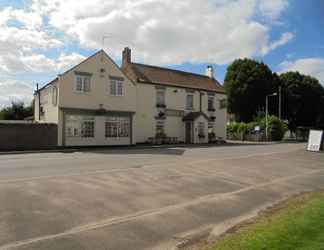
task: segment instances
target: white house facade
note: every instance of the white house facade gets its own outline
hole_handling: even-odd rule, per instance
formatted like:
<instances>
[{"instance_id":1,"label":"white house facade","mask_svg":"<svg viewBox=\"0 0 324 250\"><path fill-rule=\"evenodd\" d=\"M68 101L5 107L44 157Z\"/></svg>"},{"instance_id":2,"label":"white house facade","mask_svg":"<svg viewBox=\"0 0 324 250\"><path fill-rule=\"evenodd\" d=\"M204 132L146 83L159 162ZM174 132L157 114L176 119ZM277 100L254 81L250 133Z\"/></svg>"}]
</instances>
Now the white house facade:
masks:
<instances>
[{"instance_id":1,"label":"white house facade","mask_svg":"<svg viewBox=\"0 0 324 250\"><path fill-rule=\"evenodd\" d=\"M200 75L131 62L131 51L127 47L123 52L123 63L121 68L102 50L66 72L35 92L35 121L54 123L58 124L58 146L78 146L129 145L143 143L206 143L216 138L226 138L226 96L223 88L214 78L211 66L207 70L205 75Z\"/></svg>"},{"instance_id":2,"label":"white house facade","mask_svg":"<svg viewBox=\"0 0 324 250\"><path fill-rule=\"evenodd\" d=\"M58 124L58 146L85 146L108 145L126 145L135 144L135 136L133 132L135 127L134 123L136 110L136 87L134 82L129 79L104 51L101 50L78 65L61 75L35 93L35 120L39 122L49 122Z\"/></svg>"}]
</instances>

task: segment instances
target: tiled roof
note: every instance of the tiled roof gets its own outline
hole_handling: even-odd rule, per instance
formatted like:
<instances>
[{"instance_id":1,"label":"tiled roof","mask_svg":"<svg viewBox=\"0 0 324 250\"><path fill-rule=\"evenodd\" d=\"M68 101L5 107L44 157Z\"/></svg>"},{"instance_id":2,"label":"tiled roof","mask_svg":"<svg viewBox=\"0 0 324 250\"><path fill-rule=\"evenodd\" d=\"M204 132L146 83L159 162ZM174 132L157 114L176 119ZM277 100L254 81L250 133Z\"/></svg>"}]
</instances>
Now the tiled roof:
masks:
<instances>
[{"instance_id":1,"label":"tiled roof","mask_svg":"<svg viewBox=\"0 0 324 250\"><path fill-rule=\"evenodd\" d=\"M187 88L218 92L219 93L226 93L223 87L216 79L212 79L207 76L186 72L172 69L153 66L135 63L131 63L124 67L123 66L123 70L133 81L138 82L148 83L162 85L182 87Z\"/></svg>"}]
</instances>

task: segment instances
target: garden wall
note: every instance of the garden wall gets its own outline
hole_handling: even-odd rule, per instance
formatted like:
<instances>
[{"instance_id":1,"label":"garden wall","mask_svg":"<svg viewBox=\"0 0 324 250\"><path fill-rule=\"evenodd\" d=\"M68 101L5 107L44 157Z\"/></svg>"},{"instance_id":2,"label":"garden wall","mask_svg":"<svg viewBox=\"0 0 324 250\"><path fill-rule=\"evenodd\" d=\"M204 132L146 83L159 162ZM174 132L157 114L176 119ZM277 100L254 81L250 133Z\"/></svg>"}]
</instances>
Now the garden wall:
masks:
<instances>
[{"instance_id":1,"label":"garden wall","mask_svg":"<svg viewBox=\"0 0 324 250\"><path fill-rule=\"evenodd\" d=\"M49 149L57 147L57 125L55 124L34 123L26 122L0 122L0 151L17 150L22 150L45 149Z\"/></svg>"}]
</instances>

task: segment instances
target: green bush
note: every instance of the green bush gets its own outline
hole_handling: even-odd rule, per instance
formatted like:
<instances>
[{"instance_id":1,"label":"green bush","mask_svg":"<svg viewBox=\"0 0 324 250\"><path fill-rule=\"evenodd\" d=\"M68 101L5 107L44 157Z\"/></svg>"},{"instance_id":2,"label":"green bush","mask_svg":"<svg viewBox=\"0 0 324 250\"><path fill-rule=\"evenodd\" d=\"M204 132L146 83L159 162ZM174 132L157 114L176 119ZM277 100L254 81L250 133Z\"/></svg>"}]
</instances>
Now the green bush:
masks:
<instances>
[{"instance_id":1,"label":"green bush","mask_svg":"<svg viewBox=\"0 0 324 250\"><path fill-rule=\"evenodd\" d=\"M283 122L277 117L272 115L268 117L268 134L269 140L275 141L279 141L283 139L284 135L288 129L287 125ZM266 118L264 118L260 121L261 125L261 127L265 132L266 126Z\"/></svg>"},{"instance_id":2,"label":"green bush","mask_svg":"<svg viewBox=\"0 0 324 250\"><path fill-rule=\"evenodd\" d=\"M248 137L247 136L253 133L254 129L256 126L260 126L261 130L261 132L265 134L266 125L266 121L265 117L261 118L259 116L255 121L248 123L241 122L239 123L235 122L228 125L227 127L227 131L230 138L236 140L244 140ZM269 139L274 141L278 141L282 140L283 137L288 128L287 128L286 124L281 121L275 116L269 116L268 119L268 133Z\"/></svg>"}]
</instances>

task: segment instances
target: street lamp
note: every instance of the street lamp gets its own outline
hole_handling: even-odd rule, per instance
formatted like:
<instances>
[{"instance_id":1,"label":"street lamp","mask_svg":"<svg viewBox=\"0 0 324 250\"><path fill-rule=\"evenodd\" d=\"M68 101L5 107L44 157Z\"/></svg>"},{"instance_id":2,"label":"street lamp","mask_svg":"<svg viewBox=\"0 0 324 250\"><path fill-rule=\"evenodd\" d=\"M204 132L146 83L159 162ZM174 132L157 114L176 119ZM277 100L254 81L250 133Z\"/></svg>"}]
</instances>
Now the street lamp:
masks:
<instances>
[{"instance_id":1,"label":"street lamp","mask_svg":"<svg viewBox=\"0 0 324 250\"><path fill-rule=\"evenodd\" d=\"M272 93L274 94L267 95L266 98L266 139L268 142L268 97L275 96L279 95L277 94L279 93Z\"/></svg>"}]
</instances>

